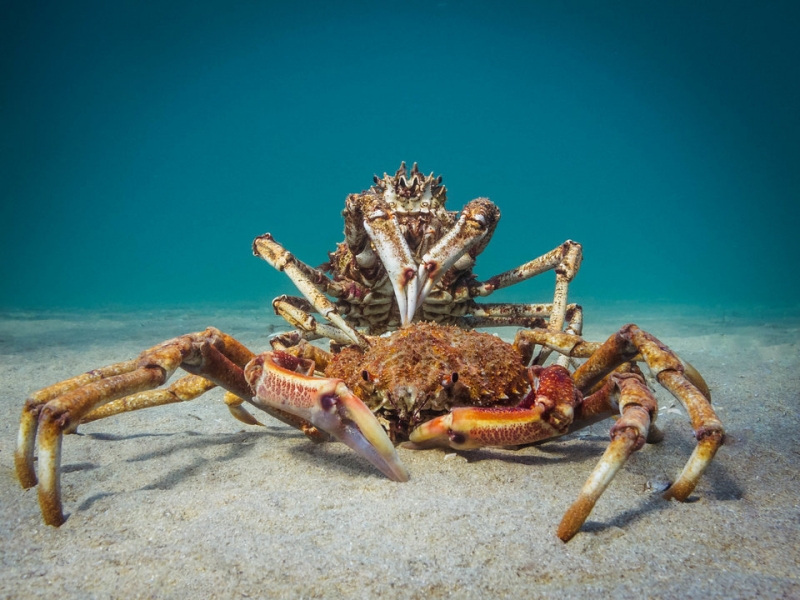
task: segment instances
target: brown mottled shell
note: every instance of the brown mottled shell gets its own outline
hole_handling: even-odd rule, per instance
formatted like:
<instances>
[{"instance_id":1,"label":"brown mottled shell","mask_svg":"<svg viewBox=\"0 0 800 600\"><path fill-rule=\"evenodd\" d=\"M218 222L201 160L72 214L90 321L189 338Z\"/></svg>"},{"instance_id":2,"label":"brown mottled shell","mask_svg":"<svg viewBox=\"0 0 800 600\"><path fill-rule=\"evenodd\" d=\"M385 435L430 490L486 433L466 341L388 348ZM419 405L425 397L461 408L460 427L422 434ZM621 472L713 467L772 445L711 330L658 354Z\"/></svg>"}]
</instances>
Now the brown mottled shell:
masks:
<instances>
[{"instance_id":1,"label":"brown mottled shell","mask_svg":"<svg viewBox=\"0 0 800 600\"><path fill-rule=\"evenodd\" d=\"M522 358L515 348L495 335L430 323L418 323L384 337L370 338L371 346L366 353L356 347L345 348L336 355L325 370L325 376L342 379L383 421L394 439L404 439L409 431L419 423L444 413L454 406L503 406L516 404L530 388Z\"/></svg>"}]
</instances>

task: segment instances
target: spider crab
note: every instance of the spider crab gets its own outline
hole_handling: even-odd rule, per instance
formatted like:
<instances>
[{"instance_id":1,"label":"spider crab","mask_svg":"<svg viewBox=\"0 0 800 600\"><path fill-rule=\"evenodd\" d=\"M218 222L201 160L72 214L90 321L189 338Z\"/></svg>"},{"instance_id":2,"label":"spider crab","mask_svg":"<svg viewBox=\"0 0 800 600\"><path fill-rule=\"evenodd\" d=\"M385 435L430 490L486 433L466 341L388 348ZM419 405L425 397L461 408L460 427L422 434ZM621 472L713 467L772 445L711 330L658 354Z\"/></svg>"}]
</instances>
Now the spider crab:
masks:
<instances>
[{"instance_id":1,"label":"spider crab","mask_svg":"<svg viewBox=\"0 0 800 600\"><path fill-rule=\"evenodd\" d=\"M396 482L410 478L398 457L395 442L416 450L433 446L467 449L488 446L522 446L557 437L611 416L620 416L611 428L611 442L557 531L565 542L577 533L605 488L632 452L661 438L654 422L658 406L636 363L644 360L655 378L685 406L697 439L695 451L664 497L686 500L723 441L723 429L711 406L709 389L697 371L648 333L628 324L601 344L582 340L582 308L567 302L568 287L581 265L581 246L572 240L514 269L480 282L471 271L477 257L489 242L499 220L499 209L485 197L470 201L459 214L445 209L446 191L439 177L421 175L415 163L409 174L403 162L394 176L375 177L373 187L345 199L345 238L319 269L302 263L267 234L255 239L253 252L290 277L304 297L280 296L272 306L295 329L271 338L272 351L256 355L228 334L213 328L171 339L141 353L136 359L105 366L32 393L23 407L15 460L18 478L24 488L37 487L44 522L58 527L65 521L60 490L62 437L78 425L128 411L194 399L217 385L227 390L224 399L233 416L249 425L261 424L243 405L247 403L297 428L314 441L340 440ZM546 304L479 303L475 299L549 270L555 271L554 301ZM512 345L474 328L502 325L521 326ZM333 354L308 342L328 337ZM179 366L188 374L161 388ZM38 438L38 470L33 466ZM554 351L558 359L544 366Z\"/></svg>"}]
</instances>

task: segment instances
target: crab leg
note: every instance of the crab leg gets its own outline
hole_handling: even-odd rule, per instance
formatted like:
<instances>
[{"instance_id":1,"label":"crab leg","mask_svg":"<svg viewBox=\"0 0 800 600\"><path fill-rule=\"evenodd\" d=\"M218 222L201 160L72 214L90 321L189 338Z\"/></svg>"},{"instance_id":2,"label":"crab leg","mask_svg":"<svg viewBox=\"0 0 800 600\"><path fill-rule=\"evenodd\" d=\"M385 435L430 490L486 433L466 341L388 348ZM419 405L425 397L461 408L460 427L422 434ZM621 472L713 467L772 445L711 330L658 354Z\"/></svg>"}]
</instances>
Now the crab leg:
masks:
<instances>
[{"instance_id":1,"label":"crab leg","mask_svg":"<svg viewBox=\"0 0 800 600\"><path fill-rule=\"evenodd\" d=\"M273 307L276 313L287 321L290 325L303 332L306 339L316 339L323 336L340 344L349 345L353 343L352 337L338 327L318 322L309 312L314 308L304 299L284 295L273 300Z\"/></svg>"},{"instance_id":2,"label":"crab leg","mask_svg":"<svg viewBox=\"0 0 800 600\"><path fill-rule=\"evenodd\" d=\"M106 378L129 372L136 368L136 360L131 360L113 364L100 369L96 369L45 388L34 393L27 399L22 413L15 457L15 465L17 476L23 488L29 488L37 485L37 479L34 467L34 456L36 444L36 436L39 424L39 415L42 407L50 401L79 388Z\"/></svg>"},{"instance_id":3,"label":"crab leg","mask_svg":"<svg viewBox=\"0 0 800 600\"><path fill-rule=\"evenodd\" d=\"M668 499L685 500L693 490L702 474L723 442L724 430L711 405L711 395L707 384L698 371L689 363L683 360L652 335L631 324L623 327L602 344L584 341L581 337L565 333L556 333L541 331L520 332L515 341L517 348L526 343L538 343L556 350L566 356L589 358L574 374L576 386L585 393L595 389L605 376L625 362L637 360L644 360L659 382L677 398L687 411L698 443L679 477L663 495Z\"/></svg>"},{"instance_id":4,"label":"crab leg","mask_svg":"<svg viewBox=\"0 0 800 600\"><path fill-rule=\"evenodd\" d=\"M631 350L632 346L626 346L623 336L630 326L625 326L605 342L588 342L578 335L567 332L552 332L542 329L520 330L515 337L514 345L525 357L528 346L539 344L570 358L590 358L601 348L605 350L592 361L593 366L584 368L578 385L584 394L593 391L604 376L626 361L646 361L645 357L640 353ZM711 394L707 384L700 373L687 361L671 352L662 343L658 348L665 349L680 362L682 374L700 392L707 402L711 402ZM600 356L604 357L602 365L598 362ZM650 334L642 333L654 339ZM591 367L593 374L589 372Z\"/></svg>"},{"instance_id":5,"label":"crab leg","mask_svg":"<svg viewBox=\"0 0 800 600\"><path fill-rule=\"evenodd\" d=\"M253 253L263 259L276 269L284 272L292 280L303 295L323 317L341 329L352 342L362 347L366 347L367 343L363 336L349 325L339 313L334 304L317 288L307 272L310 268L304 265L272 238L271 234L267 233L256 238L253 243Z\"/></svg>"},{"instance_id":6,"label":"crab leg","mask_svg":"<svg viewBox=\"0 0 800 600\"><path fill-rule=\"evenodd\" d=\"M242 397L250 397L250 391L243 377L242 367L253 354L234 339L211 327L203 332L181 336L143 352L136 360L110 366L49 387L33 395L27 400L22 414L15 460L18 478L23 487L31 487L38 482L33 465L33 448L38 431L38 457L39 501L45 523L59 527L65 521L60 495L61 451L63 434L73 429L96 409L117 399L142 393L151 401L156 401L156 396L147 396L146 391L154 389L165 382L179 366L193 374L202 376ZM199 395L207 388L196 380L188 380L188 387L183 392ZM183 386L177 381L173 391Z\"/></svg>"},{"instance_id":7,"label":"crab leg","mask_svg":"<svg viewBox=\"0 0 800 600\"><path fill-rule=\"evenodd\" d=\"M622 467L633 452L643 447L651 433L653 421L657 413L656 400L639 375L629 374L615 374L610 378L615 387L613 394L617 399L621 416L612 427L610 432L611 442L604 454L580 492L579 496L565 514L559 526L557 534L562 541L567 542L575 535L588 517L595 504L618 471Z\"/></svg>"},{"instance_id":8,"label":"crab leg","mask_svg":"<svg viewBox=\"0 0 800 600\"><path fill-rule=\"evenodd\" d=\"M515 346L522 352L524 365L530 363L538 339L548 339L547 323L545 319L551 315L553 304L485 304L468 301L457 306L464 306L464 315L456 315L451 319L452 323L461 327L471 329L489 327L512 326L525 327L517 333L517 339L522 338L521 343L515 342ZM567 327L565 335L579 334L582 329L582 307L576 304L569 304L566 311ZM429 304L424 307L423 315L429 320L437 320L437 310L430 310ZM565 366L571 361L559 358L559 364ZM448 322L447 315L439 320ZM541 364L542 360L535 360L536 364Z\"/></svg>"},{"instance_id":9,"label":"crab leg","mask_svg":"<svg viewBox=\"0 0 800 600\"><path fill-rule=\"evenodd\" d=\"M548 329L553 332L562 330L567 310L567 300L569 284L577 274L582 261L582 246L578 243L568 239L563 244L547 253L520 266L490 278L483 283L470 285L469 296L487 296L497 290L520 282L550 270L554 270L556 274L556 283L553 304Z\"/></svg>"},{"instance_id":10,"label":"crab leg","mask_svg":"<svg viewBox=\"0 0 800 600\"><path fill-rule=\"evenodd\" d=\"M195 375L185 375L166 388L156 389L150 389L142 392L131 394L102 405L90 412L77 423L65 430L65 433L72 433L78 424L83 424L128 412L180 402L191 401L217 385L206 378Z\"/></svg>"},{"instance_id":11,"label":"crab leg","mask_svg":"<svg viewBox=\"0 0 800 600\"><path fill-rule=\"evenodd\" d=\"M367 406L349 390L342 380L311 377L314 365L312 360L297 357L281 351L274 351L261 354L248 364L245 370L245 376L256 395L251 401L255 406L265 409L275 409L292 414L311 423L351 448L394 481L407 481L409 477L385 431Z\"/></svg>"},{"instance_id":12,"label":"crab leg","mask_svg":"<svg viewBox=\"0 0 800 600\"><path fill-rule=\"evenodd\" d=\"M684 501L695 487L700 477L711 461L724 440L724 430L711 405L707 385L694 368L686 364L665 345L650 334L631 324L625 326L600 346L597 350L574 374L576 385L581 389L589 388L622 362L633 359L640 353L658 381L680 401L688 413L697 441L697 445L679 477L665 493L664 497Z\"/></svg>"}]
</instances>

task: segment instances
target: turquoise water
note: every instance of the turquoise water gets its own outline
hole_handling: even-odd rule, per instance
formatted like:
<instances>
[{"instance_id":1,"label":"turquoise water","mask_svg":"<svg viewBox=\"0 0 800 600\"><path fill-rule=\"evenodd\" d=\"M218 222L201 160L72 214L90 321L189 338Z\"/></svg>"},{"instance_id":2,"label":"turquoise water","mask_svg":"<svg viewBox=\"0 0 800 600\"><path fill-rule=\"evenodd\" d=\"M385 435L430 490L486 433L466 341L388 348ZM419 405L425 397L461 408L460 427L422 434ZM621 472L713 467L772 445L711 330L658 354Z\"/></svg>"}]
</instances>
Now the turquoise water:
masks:
<instances>
[{"instance_id":1,"label":"turquoise water","mask_svg":"<svg viewBox=\"0 0 800 600\"><path fill-rule=\"evenodd\" d=\"M342 238L341 212L346 194L368 188L375 173L394 172L402 159L443 175L453 210L477 196L490 196L504 213L494 239L475 269L481 279L518 265L571 238L584 244L585 259L570 298L582 303L624 300L730 308L798 306L800 120L799 7L794 2L569 2L291 3L165 2L14 2L6 3L0 27L0 222L0 308L84 308L266 303L278 293L292 293L290 281L250 254L252 238L268 231L303 260L318 265ZM546 301L552 287L552 276L505 292L510 297Z\"/></svg>"}]
</instances>

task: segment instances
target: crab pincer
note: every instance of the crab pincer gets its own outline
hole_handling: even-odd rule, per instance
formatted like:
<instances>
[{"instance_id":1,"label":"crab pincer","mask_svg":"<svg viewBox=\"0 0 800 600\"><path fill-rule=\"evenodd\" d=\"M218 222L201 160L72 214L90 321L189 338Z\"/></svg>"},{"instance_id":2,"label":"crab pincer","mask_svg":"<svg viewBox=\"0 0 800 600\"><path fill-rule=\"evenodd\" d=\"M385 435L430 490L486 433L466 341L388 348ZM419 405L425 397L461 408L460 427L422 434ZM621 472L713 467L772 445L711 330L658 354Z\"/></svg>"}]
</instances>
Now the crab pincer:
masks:
<instances>
[{"instance_id":1,"label":"crab pincer","mask_svg":"<svg viewBox=\"0 0 800 600\"><path fill-rule=\"evenodd\" d=\"M288 413L307 421L348 446L372 464L391 480L401 482L408 481L409 474L398 458L395 448L383 428L368 407L339 379L313 377L313 361L278 351L264 353L253 359L245 369L245 377L256 395L250 401L255 405L268 411L272 409Z\"/></svg>"},{"instance_id":2,"label":"crab pincer","mask_svg":"<svg viewBox=\"0 0 800 600\"><path fill-rule=\"evenodd\" d=\"M531 367L531 375L539 384L515 407L455 407L448 413L420 425L412 431L407 442L402 446L411 449L423 449L433 447L449 447L460 450L465 450L484 447L498 447L524 445L556 437L566 433L574 418L574 410L581 400L567 369L556 364L545 368L537 366Z\"/></svg>"}]
</instances>

